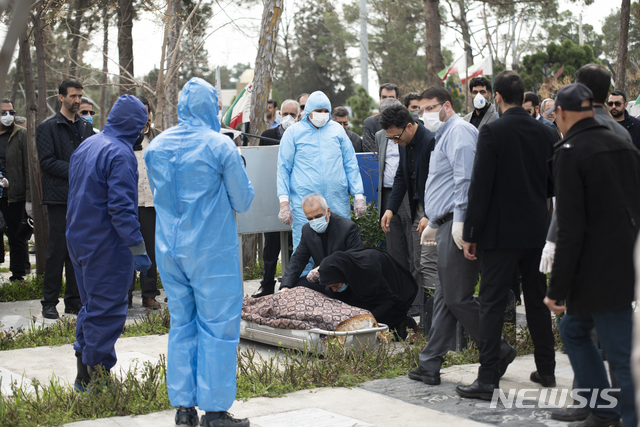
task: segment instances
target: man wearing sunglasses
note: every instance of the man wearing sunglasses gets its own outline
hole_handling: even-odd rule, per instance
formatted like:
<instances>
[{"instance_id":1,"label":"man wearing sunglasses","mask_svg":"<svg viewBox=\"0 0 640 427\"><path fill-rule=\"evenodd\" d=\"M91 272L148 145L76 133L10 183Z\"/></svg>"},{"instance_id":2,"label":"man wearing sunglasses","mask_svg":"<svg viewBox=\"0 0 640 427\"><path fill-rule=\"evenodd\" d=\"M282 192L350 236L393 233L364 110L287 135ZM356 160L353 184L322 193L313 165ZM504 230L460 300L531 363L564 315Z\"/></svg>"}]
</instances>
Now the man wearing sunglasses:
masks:
<instances>
[{"instance_id":1,"label":"man wearing sunglasses","mask_svg":"<svg viewBox=\"0 0 640 427\"><path fill-rule=\"evenodd\" d=\"M630 115L625 107L627 102L626 95L623 91L613 91L609 96L607 104L609 108L609 111L614 120L627 129L632 139L633 145L640 150L640 120Z\"/></svg>"},{"instance_id":2,"label":"man wearing sunglasses","mask_svg":"<svg viewBox=\"0 0 640 427\"><path fill-rule=\"evenodd\" d=\"M95 116L95 112L93 109L94 105L90 100L86 98L82 98L79 109L78 114L79 116L87 121L93 125L94 124L93 119L94 114ZM97 128L93 127L94 134L101 132Z\"/></svg>"},{"instance_id":3,"label":"man wearing sunglasses","mask_svg":"<svg viewBox=\"0 0 640 427\"><path fill-rule=\"evenodd\" d=\"M11 281L17 281L22 280L24 275L30 273L30 267L28 255L28 245L24 233L17 233L26 211L30 217L32 213L28 164L26 130L14 123L16 113L10 100L5 98L0 102L0 169L2 176L0 183L3 191L0 200L0 211L7 225L6 234L9 242Z\"/></svg>"}]
</instances>

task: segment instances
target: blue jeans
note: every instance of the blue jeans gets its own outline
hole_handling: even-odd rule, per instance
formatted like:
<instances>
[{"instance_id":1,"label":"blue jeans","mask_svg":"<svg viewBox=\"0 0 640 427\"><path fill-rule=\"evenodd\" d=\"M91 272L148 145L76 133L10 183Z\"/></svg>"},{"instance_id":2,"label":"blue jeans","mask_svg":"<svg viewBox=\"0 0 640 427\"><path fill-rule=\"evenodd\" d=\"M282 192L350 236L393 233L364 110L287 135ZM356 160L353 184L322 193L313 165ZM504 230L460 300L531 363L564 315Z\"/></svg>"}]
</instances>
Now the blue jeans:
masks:
<instances>
[{"instance_id":1,"label":"blue jeans","mask_svg":"<svg viewBox=\"0 0 640 427\"><path fill-rule=\"evenodd\" d=\"M599 311L586 316L564 315L559 326L565 349L570 360L578 388L599 389L611 388L602 358L590 334L592 328L596 328L601 347L604 349L611 370L620 388L618 404L613 408L599 408L599 406L611 404L599 395L592 410L596 416L609 419L618 418L621 414L624 427L637 426L637 418L634 399L634 386L631 374L630 367L632 332L632 319L633 313L630 305ZM589 393L589 406L591 407L591 393Z\"/></svg>"}]
</instances>

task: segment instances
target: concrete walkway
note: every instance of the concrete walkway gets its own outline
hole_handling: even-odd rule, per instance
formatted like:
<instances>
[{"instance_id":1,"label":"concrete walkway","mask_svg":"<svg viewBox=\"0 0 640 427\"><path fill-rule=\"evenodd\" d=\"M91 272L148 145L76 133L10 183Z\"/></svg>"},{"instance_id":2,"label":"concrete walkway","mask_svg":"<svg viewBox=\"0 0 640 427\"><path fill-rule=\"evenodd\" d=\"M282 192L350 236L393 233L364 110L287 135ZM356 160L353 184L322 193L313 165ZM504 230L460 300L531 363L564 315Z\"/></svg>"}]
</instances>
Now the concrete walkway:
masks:
<instances>
[{"instance_id":1,"label":"concrete walkway","mask_svg":"<svg viewBox=\"0 0 640 427\"><path fill-rule=\"evenodd\" d=\"M354 427L377 426L381 427L434 426L477 426L509 423L510 427L541 426L564 426L568 424L549 420L549 409L507 409L499 404L497 408L491 408L488 402L460 398L455 392L456 384L469 384L476 378L478 365L461 365L444 369L441 386L431 387L404 377L372 381L355 388L325 388L295 392L280 398L257 398L235 402L230 411L237 416L250 418L252 427ZM72 344L55 347L41 347L0 352L0 377L3 393L10 392L6 385L14 379L29 388L31 378L46 383L54 376L60 381L72 384L76 373L75 360ZM168 334L142 337L120 338L116 346L118 361L114 372L127 371L136 365L140 366L144 361L157 362L162 354L166 355ZM136 417L118 417L65 424L74 427L118 427L123 426L146 427L173 426L175 410L170 410ZM28 325L34 316L37 324L54 322L41 318L39 300L0 304L0 321L4 328ZM531 355L516 358L501 382L501 387L507 395L510 390L539 389L538 385L529 381L529 374L536 369ZM573 375L567 356L557 352L557 388L570 388ZM241 347L254 347L264 355L278 353L278 348L241 340ZM130 310L128 322L134 321L143 312L138 292L134 301L134 309ZM258 281L247 281L245 285L245 295L251 295L259 285ZM519 324L524 315L524 308L518 307ZM164 294L157 300L164 301Z\"/></svg>"}]
</instances>

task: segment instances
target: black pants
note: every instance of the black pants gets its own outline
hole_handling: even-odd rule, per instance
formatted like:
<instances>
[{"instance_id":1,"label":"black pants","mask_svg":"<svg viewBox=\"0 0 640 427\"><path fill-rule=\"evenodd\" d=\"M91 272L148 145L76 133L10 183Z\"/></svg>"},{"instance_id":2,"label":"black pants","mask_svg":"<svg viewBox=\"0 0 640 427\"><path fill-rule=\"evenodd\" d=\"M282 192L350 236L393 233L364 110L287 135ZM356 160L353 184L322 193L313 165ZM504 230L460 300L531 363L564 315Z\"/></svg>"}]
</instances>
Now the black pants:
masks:
<instances>
[{"instance_id":1,"label":"black pants","mask_svg":"<svg viewBox=\"0 0 640 427\"><path fill-rule=\"evenodd\" d=\"M281 250L280 232L269 232L264 234L264 238L263 261L264 265L263 278L261 282L261 287L269 289L274 289L275 285L275 274L276 274L278 258ZM292 246L292 238L291 233L288 233L288 238L289 246Z\"/></svg>"},{"instance_id":2,"label":"black pants","mask_svg":"<svg viewBox=\"0 0 640 427\"><path fill-rule=\"evenodd\" d=\"M10 258L10 270L12 274L12 278L22 278L30 269L28 254L28 248L27 239L24 238L25 234L20 232L22 220L25 214L25 201L20 201L9 204L7 198L0 198L0 209L7 225L6 234L9 242Z\"/></svg>"},{"instance_id":3,"label":"black pants","mask_svg":"<svg viewBox=\"0 0 640 427\"><path fill-rule=\"evenodd\" d=\"M303 276L298 279L298 280L294 285L293 287L300 287L298 286L306 287L313 290L324 294L325 292L326 287L319 284L321 283L317 282L310 282L307 280L307 276Z\"/></svg>"},{"instance_id":4,"label":"black pants","mask_svg":"<svg viewBox=\"0 0 640 427\"><path fill-rule=\"evenodd\" d=\"M43 306L57 305L62 283L62 276L63 266L65 271L66 285L64 299L65 307L77 307L82 304L80 298L73 266L67 249L66 232L66 218L67 204L63 205L48 205L48 216L49 228L48 245L46 254L46 258L44 280L44 297L41 302Z\"/></svg>"},{"instance_id":5,"label":"black pants","mask_svg":"<svg viewBox=\"0 0 640 427\"><path fill-rule=\"evenodd\" d=\"M481 338L480 355L479 382L498 385L499 381L500 346L504 315L509 291L513 285L513 279L518 268L521 272L524 301L526 307L526 318L534 346L534 358L538 372L542 375L553 375L555 368L554 338L552 329L550 312L543 302L547 290L545 274L538 272L542 249L516 249L512 250L495 249L483 251L481 286L479 294L480 312L480 334Z\"/></svg>"},{"instance_id":6,"label":"black pants","mask_svg":"<svg viewBox=\"0 0 640 427\"><path fill-rule=\"evenodd\" d=\"M155 257L155 236L156 214L154 207L139 207L138 210L139 215L138 218L141 226L141 230L147 253L152 263L146 275L140 274L141 292L142 299L155 298L159 293L157 287L157 269ZM129 294L130 299L135 286L136 273L134 269L133 280L130 287Z\"/></svg>"}]
</instances>

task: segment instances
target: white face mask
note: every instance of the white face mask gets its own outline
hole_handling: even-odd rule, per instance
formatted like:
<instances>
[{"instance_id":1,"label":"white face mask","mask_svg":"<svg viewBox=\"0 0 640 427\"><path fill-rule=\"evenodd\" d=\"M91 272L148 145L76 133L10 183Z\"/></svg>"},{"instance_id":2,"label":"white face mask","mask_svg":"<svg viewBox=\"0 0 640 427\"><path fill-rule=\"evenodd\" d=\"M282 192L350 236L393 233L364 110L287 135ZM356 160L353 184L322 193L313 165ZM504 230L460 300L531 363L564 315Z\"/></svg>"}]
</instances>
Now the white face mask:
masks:
<instances>
[{"instance_id":1,"label":"white face mask","mask_svg":"<svg viewBox=\"0 0 640 427\"><path fill-rule=\"evenodd\" d=\"M289 115L288 115L284 117L281 122L281 125L284 130L288 129L290 126L296 123L296 119L293 117Z\"/></svg>"},{"instance_id":2,"label":"white face mask","mask_svg":"<svg viewBox=\"0 0 640 427\"><path fill-rule=\"evenodd\" d=\"M424 126L432 132L436 132L440 128L443 123L439 118L440 112L434 112L424 113L422 117L424 122Z\"/></svg>"},{"instance_id":3,"label":"white face mask","mask_svg":"<svg viewBox=\"0 0 640 427\"><path fill-rule=\"evenodd\" d=\"M14 122L14 116L11 115L7 113L6 114L1 116L0 118L0 122L6 127L7 127L11 126Z\"/></svg>"},{"instance_id":4,"label":"white face mask","mask_svg":"<svg viewBox=\"0 0 640 427\"><path fill-rule=\"evenodd\" d=\"M318 128L322 127L328 122L330 118L330 113L313 112L313 118L309 118L312 124Z\"/></svg>"},{"instance_id":5,"label":"white face mask","mask_svg":"<svg viewBox=\"0 0 640 427\"><path fill-rule=\"evenodd\" d=\"M474 99L473 100L473 104L475 108L476 109L480 110L486 106L487 102L485 98L482 94L478 93Z\"/></svg>"}]
</instances>

